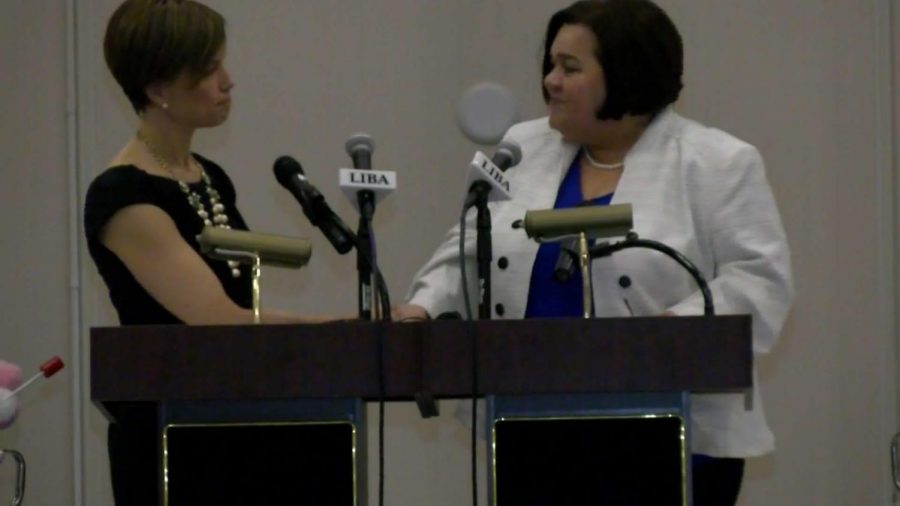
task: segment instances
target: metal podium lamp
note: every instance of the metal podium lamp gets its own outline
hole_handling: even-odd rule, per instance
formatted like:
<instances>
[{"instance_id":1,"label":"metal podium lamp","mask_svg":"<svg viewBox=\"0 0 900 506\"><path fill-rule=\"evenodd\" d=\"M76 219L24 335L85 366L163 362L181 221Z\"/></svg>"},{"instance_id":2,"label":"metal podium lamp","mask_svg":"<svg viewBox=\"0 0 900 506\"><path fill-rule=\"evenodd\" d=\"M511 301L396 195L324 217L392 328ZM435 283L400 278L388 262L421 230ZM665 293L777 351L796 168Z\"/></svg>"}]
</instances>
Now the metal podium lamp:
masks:
<instances>
[{"instance_id":1,"label":"metal podium lamp","mask_svg":"<svg viewBox=\"0 0 900 506\"><path fill-rule=\"evenodd\" d=\"M212 258L223 260L234 260L252 266L252 294L254 323L261 323L260 308L260 288L261 264L297 269L307 264L311 255L311 242L306 239L220 228L208 225L197 238L203 253Z\"/></svg>"},{"instance_id":2,"label":"metal podium lamp","mask_svg":"<svg viewBox=\"0 0 900 506\"><path fill-rule=\"evenodd\" d=\"M582 286L583 318L593 317L592 290L590 271L590 251L587 239L593 239L623 236L630 232L633 225L632 218L632 206L626 203L606 206L590 206L565 209L554 209L527 211L524 220L524 227L528 236L539 242L551 242L560 241L575 236L578 240L578 264L581 272Z\"/></svg>"},{"instance_id":3,"label":"metal podium lamp","mask_svg":"<svg viewBox=\"0 0 900 506\"><path fill-rule=\"evenodd\" d=\"M525 212L524 227L528 236L539 242L560 241L574 236L578 238L577 252L568 251L564 246L562 254L577 254L582 281L583 318L593 317L592 290L590 271L590 263L592 259L610 255L623 249L637 247L653 249L665 254L677 262L690 273L701 291L704 301L704 314L708 316L714 315L712 296L705 278L691 261L681 253L666 245L657 241L639 238L637 234L631 230L633 224L631 204L618 204L606 206L589 206L566 209L550 209ZM589 248L588 239L616 237L626 237L622 241L614 243L602 243Z\"/></svg>"}]
</instances>

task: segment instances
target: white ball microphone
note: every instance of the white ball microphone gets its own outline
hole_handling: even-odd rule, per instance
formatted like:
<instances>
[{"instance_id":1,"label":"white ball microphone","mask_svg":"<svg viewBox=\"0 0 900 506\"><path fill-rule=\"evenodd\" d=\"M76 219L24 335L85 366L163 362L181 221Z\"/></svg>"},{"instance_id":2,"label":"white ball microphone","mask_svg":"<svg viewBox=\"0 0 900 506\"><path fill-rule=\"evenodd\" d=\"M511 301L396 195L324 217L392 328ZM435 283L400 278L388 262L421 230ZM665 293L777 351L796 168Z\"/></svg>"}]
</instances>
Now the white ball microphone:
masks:
<instances>
[{"instance_id":1,"label":"white ball microphone","mask_svg":"<svg viewBox=\"0 0 900 506\"><path fill-rule=\"evenodd\" d=\"M464 135L474 143L482 145L493 145L499 142L508 129L518 120L518 103L512 92L507 88L497 83L483 82L474 85L467 90L459 100L456 113L458 126Z\"/></svg>"}]
</instances>

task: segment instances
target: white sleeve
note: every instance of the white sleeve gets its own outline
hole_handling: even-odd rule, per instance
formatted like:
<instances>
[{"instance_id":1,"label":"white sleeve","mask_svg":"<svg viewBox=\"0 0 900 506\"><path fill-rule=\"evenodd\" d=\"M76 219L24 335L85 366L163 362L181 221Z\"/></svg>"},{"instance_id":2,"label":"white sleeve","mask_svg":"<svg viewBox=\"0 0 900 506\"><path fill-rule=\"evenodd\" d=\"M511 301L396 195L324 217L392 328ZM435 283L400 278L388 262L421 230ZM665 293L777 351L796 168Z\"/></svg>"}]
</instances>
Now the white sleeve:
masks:
<instances>
[{"instance_id":1,"label":"white sleeve","mask_svg":"<svg viewBox=\"0 0 900 506\"><path fill-rule=\"evenodd\" d=\"M762 159L756 149L748 145L737 151L725 168L705 173L702 177L713 181L696 181L696 186L705 190L695 192L699 240L711 249L716 271L707 274L717 314L751 314L753 324L753 347L755 353L766 353L773 347L786 317L794 295L788 245L776 204L766 178ZM669 309L676 314L702 314L702 295L698 291ZM711 182L714 190L706 185Z\"/></svg>"},{"instance_id":2,"label":"white sleeve","mask_svg":"<svg viewBox=\"0 0 900 506\"><path fill-rule=\"evenodd\" d=\"M448 231L444 240L429 260L416 274L406 297L408 303L415 304L425 308L432 317L447 311L458 311L464 315L464 299L462 291L459 256L460 234L460 227L458 223ZM474 309L478 301L476 262L475 254L476 238L475 221L476 211L471 208L466 217L465 252L470 301Z\"/></svg>"}]
</instances>

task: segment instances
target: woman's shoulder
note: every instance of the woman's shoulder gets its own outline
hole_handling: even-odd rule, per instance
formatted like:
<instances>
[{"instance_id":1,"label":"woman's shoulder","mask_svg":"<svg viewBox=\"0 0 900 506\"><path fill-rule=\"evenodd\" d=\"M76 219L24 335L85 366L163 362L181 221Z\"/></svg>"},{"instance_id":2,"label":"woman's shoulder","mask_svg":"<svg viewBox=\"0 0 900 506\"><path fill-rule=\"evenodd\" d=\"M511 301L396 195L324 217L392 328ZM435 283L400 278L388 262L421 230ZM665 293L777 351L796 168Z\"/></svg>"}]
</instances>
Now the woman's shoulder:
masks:
<instances>
[{"instance_id":1,"label":"woman's shoulder","mask_svg":"<svg viewBox=\"0 0 900 506\"><path fill-rule=\"evenodd\" d=\"M671 127L669 131L673 136L678 138L688 153L693 152L706 156L712 156L730 158L746 152L755 152L756 148L751 144L724 130L704 124L696 120L683 117L671 110L670 116Z\"/></svg>"},{"instance_id":2,"label":"woman's shoulder","mask_svg":"<svg viewBox=\"0 0 900 506\"><path fill-rule=\"evenodd\" d=\"M540 139L550 139L557 140L561 139L561 135L550 127L548 117L547 116L518 123L509 128L504 138L508 140L513 140L522 143L533 142Z\"/></svg>"},{"instance_id":3,"label":"woman's shoulder","mask_svg":"<svg viewBox=\"0 0 900 506\"><path fill-rule=\"evenodd\" d=\"M132 205L146 203L156 204L160 199L156 190L159 177L150 174L133 165L123 164L109 167L95 177L89 186L85 197L84 208L84 219L86 229L89 235L99 230L118 210Z\"/></svg>"},{"instance_id":4,"label":"woman's shoulder","mask_svg":"<svg viewBox=\"0 0 900 506\"><path fill-rule=\"evenodd\" d=\"M112 165L106 168L93 179L88 188L88 195L94 195L100 192L144 188L154 176L151 175L132 164L120 164L118 165Z\"/></svg>"}]
</instances>

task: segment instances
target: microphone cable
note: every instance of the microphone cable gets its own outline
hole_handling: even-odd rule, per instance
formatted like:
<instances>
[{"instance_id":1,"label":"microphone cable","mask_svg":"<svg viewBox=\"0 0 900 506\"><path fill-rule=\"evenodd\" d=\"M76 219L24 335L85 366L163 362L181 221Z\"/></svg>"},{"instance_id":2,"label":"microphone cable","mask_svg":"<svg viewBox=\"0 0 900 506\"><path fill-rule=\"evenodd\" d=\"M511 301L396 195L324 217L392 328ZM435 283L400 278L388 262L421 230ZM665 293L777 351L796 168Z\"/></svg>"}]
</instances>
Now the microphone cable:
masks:
<instances>
[{"instance_id":1,"label":"microphone cable","mask_svg":"<svg viewBox=\"0 0 900 506\"><path fill-rule=\"evenodd\" d=\"M477 333L474 328L473 317L470 300L468 281L466 270L465 240L466 230L466 215L472 206L464 206L460 218L459 247L459 257L462 288L464 300L466 320L470 322L468 326L469 339L472 352L471 377L472 385L471 448L471 473L473 506L478 506L477 477L477 407L478 385L478 350Z\"/></svg>"},{"instance_id":2,"label":"microphone cable","mask_svg":"<svg viewBox=\"0 0 900 506\"><path fill-rule=\"evenodd\" d=\"M386 283L377 263L376 245L374 235L370 231L369 236L369 262L374 280L373 292L380 302L381 310L377 312L379 319L375 322L376 336L376 365L378 377L378 426L379 494L379 506L384 506L385 474L385 439L384 435L385 421L386 377L384 358L386 323L391 322L389 293ZM363 216L367 230L372 231L370 218Z\"/></svg>"},{"instance_id":3,"label":"microphone cable","mask_svg":"<svg viewBox=\"0 0 900 506\"><path fill-rule=\"evenodd\" d=\"M704 316L715 316L715 311L713 298L706 279L693 262L680 252L665 244L651 239L641 239L636 232L629 232L624 240L613 244L605 243L591 247L590 251L591 259L610 255L620 250L632 248L645 248L654 250L664 254L675 261L689 273L697 285L704 301Z\"/></svg>"}]
</instances>

